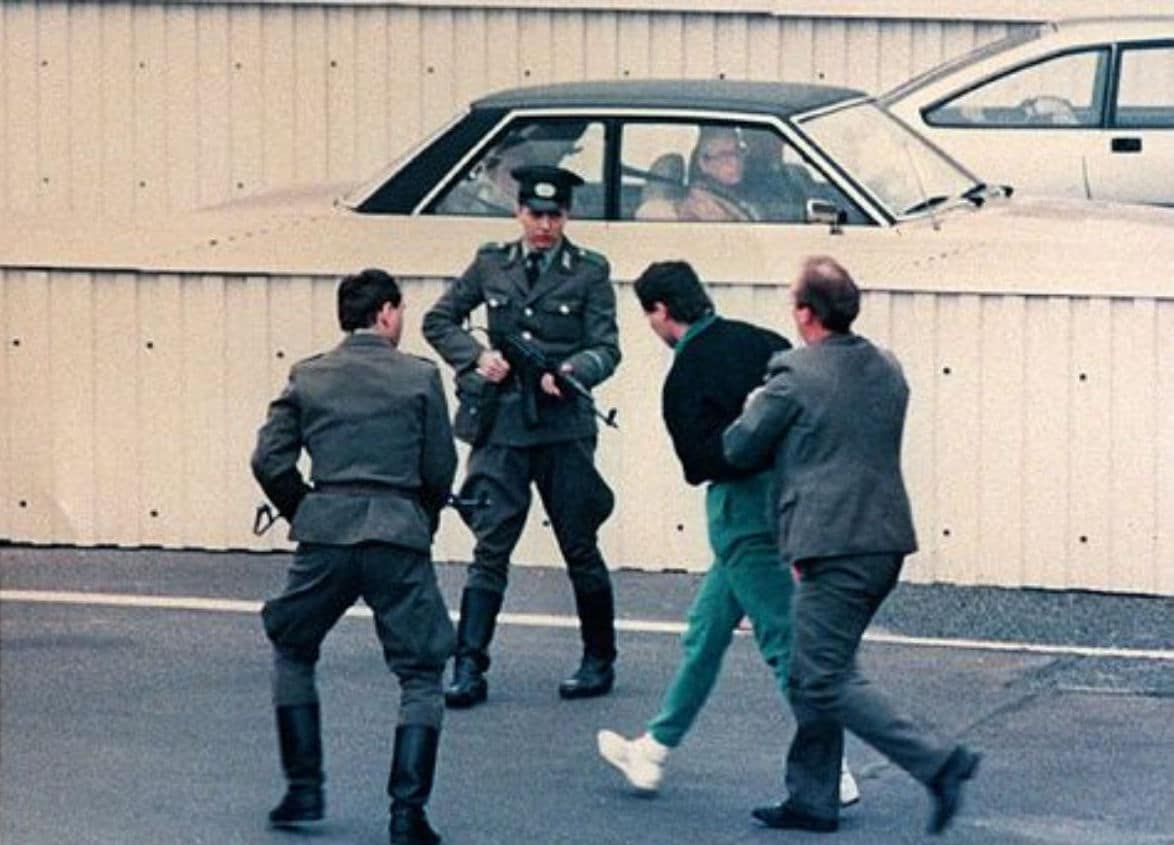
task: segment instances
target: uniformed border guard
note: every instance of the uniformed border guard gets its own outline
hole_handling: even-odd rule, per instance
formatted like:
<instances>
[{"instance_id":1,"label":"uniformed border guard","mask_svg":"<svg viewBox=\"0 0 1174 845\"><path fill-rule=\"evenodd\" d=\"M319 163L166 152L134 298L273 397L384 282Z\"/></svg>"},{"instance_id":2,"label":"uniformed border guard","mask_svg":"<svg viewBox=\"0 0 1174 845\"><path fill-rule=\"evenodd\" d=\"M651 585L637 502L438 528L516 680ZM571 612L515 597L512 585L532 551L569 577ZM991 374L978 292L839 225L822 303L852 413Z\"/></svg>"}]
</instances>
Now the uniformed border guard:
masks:
<instances>
[{"instance_id":1,"label":"uniformed border guard","mask_svg":"<svg viewBox=\"0 0 1174 845\"><path fill-rule=\"evenodd\" d=\"M462 514L477 539L462 596L453 681L444 694L451 707L469 707L487 698L488 649L507 583L509 560L524 527L535 484L568 569L580 622L583 652L578 670L558 686L562 698L580 698L607 694L613 685L615 656L614 601L609 572L597 545L597 530L614 508L614 496L594 465L597 428L591 404L560 387L552 373L536 371L531 362L510 355L501 338L513 336L532 346L554 365L590 388L612 375L620 359L615 295L606 258L576 245L563 235L574 188L583 182L576 174L557 167L531 166L514 169L519 188L516 216L523 230L519 241L482 245L468 269L451 284L423 320L424 337L455 370L460 403L455 424L456 435L472 445L461 496L489 500L489 506ZM488 336L479 339L464 324L472 311L483 304L487 310Z\"/></svg>"},{"instance_id":2,"label":"uniformed border guard","mask_svg":"<svg viewBox=\"0 0 1174 845\"><path fill-rule=\"evenodd\" d=\"M455 474L457 458L440 376L436 364L398 351L404 306L397 282L381 270L367 270L343 279L338 288L338 318L347 337L333 350L294 364L284 391L271 404L252 457L252 471L268 497L291 524L290 538L299 541L283 593L265 603L261 617L274 650L273 694L282 763L289 790L268 818L276 827L317 820L324 815L322 751L315 667L323 638L360 595L371 609L387 666L399 679L401 696L388 789L391 798L389 832L391 845L431 845L439 841L423 811L432 787L443 711L442 682L444 665L454 646L454 632L431 562L431 541ZM306 484L296 465L303 448L310 454L312 487Z\"/></svg>"}]
</instances>

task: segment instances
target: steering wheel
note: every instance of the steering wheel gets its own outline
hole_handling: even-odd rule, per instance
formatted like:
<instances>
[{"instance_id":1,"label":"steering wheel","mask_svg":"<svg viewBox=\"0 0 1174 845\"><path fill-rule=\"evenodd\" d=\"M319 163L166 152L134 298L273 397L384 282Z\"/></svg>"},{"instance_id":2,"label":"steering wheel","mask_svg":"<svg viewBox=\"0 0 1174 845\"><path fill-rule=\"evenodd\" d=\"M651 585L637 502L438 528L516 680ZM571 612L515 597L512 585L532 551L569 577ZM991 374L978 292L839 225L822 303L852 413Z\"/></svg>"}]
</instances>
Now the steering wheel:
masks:
<instances>
[{"instance_id":1,"label":"steering wheel","mask_svg":"<svg viewBox=\"0 0 1174 845\"><path fill-rule=\"evenodd\" d=\"M1043 95L1024 99L1018 106L1024 112L1028 124L1035 125L1079 125L1079 120L1070 102L1062 97L1050 95Z\"/></svg>"}]
</instances>

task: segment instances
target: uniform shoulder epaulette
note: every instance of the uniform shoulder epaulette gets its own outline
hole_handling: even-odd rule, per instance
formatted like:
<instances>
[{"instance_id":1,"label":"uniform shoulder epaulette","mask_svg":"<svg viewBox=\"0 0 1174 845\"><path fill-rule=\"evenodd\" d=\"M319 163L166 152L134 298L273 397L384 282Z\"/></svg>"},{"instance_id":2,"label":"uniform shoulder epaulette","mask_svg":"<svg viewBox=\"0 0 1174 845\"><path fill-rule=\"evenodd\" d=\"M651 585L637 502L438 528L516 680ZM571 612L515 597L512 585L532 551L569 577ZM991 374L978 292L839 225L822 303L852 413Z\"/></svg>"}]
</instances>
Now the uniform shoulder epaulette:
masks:
<instances>
[{"instance_id":1,"label":"uniform shoulder epaulette","mask_svg":"<svg viewBox=\"0 0 1174 845\"><path fill-rule=\"evenodd\" d=\"M578 247L580 258L585 261L595 264L601 267L609 267L608 259L601 253L582 247Z\"/></svg>"},{"instance_id":2,"label":"uniform shoulder epaulette","mask_svg":"<svg viewBox=\"0 0 1174 845\"><path fill-rule=\"evenodd\" d=\"M431 358L425 356L412 353L408 353L409 357L433 367L438 367L436 361Z\"/></svg>"},{"instance_id":3,"label":"uniform shoulder epaulette","mask_svg":"<svg viewBox=\"0 0 1174 845\"><path fill-rule=\"evenodd\" d=\"M476 252L480 253L503 252L507 251L510 245L509 242L497 241L492 241L481 244Z\"/></svg>"}]
</instances>

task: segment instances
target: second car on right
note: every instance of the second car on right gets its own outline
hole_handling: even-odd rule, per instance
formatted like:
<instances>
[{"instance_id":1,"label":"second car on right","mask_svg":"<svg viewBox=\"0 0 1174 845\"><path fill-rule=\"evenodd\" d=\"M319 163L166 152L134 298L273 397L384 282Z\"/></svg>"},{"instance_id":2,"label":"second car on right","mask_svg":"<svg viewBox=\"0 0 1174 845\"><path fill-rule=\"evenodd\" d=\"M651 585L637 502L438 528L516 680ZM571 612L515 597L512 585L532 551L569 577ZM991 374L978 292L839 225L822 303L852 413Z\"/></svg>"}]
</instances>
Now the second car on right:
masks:
<instances>
[{"instance_id":1,"label":"second car on right","mask_svg":"<svg viewBox=\"0 0 1174 845\"><path fill-rule=\"evenodd\" d=\"M1174 206L1174 15L1058 20L1021 30L926 71L881 96L881 103L988 181L1013 186L1018 192Z\"/></svg>"}]
</instances>

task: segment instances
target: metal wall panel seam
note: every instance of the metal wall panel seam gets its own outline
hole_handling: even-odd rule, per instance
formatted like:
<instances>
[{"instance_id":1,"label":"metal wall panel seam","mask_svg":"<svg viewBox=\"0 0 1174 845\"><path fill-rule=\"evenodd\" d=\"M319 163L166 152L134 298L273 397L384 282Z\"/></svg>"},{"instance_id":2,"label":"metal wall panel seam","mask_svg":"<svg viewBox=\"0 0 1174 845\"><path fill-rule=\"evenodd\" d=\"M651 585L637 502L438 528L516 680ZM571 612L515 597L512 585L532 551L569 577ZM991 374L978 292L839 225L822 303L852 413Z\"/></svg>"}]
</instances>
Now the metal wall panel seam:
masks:
<instances>
[{"instance_id":1,"label":"metal wall panel seam","mask_svg":"<svg viewBox=\"0 0 1174 845\"><path fill-rule=\"evenodd\" d=\"M1071 439L1068 458L1072 466L1070 492L1070 501L1072 528L1068 537L1070 565L1079 568L1074 576L1096 588L1113 589L1118 576L1110 559L1109 524L1111 479L1113 470L1110 444L1114 435L1109 407L1112 397L1113 346L1111 340L1110 301L1102 297L1077 300L1073 305L1072 352L1068 377L1072 385Z\"/></svg>"},{"instance_id":2,"label":"metal wall panel seam","mask_svg":"<svg viewBox=\"0 0 1174 845\"><path fill-rule=\"evenodd\" d=\"M12 444L14 422L11 412L15 392L10 381L9 371L14 365L12 359L16 350L15 340L9 322L11 311L8 301L10 285L16 272L0 266L0 468L5 468L0 473L0 540L11 540L13 536L12 505L14 498L14 485L12 474L8 469L14 465ZM3 11L0 9L0 37L3 36Z\"/></svg>"}]
</instances>

